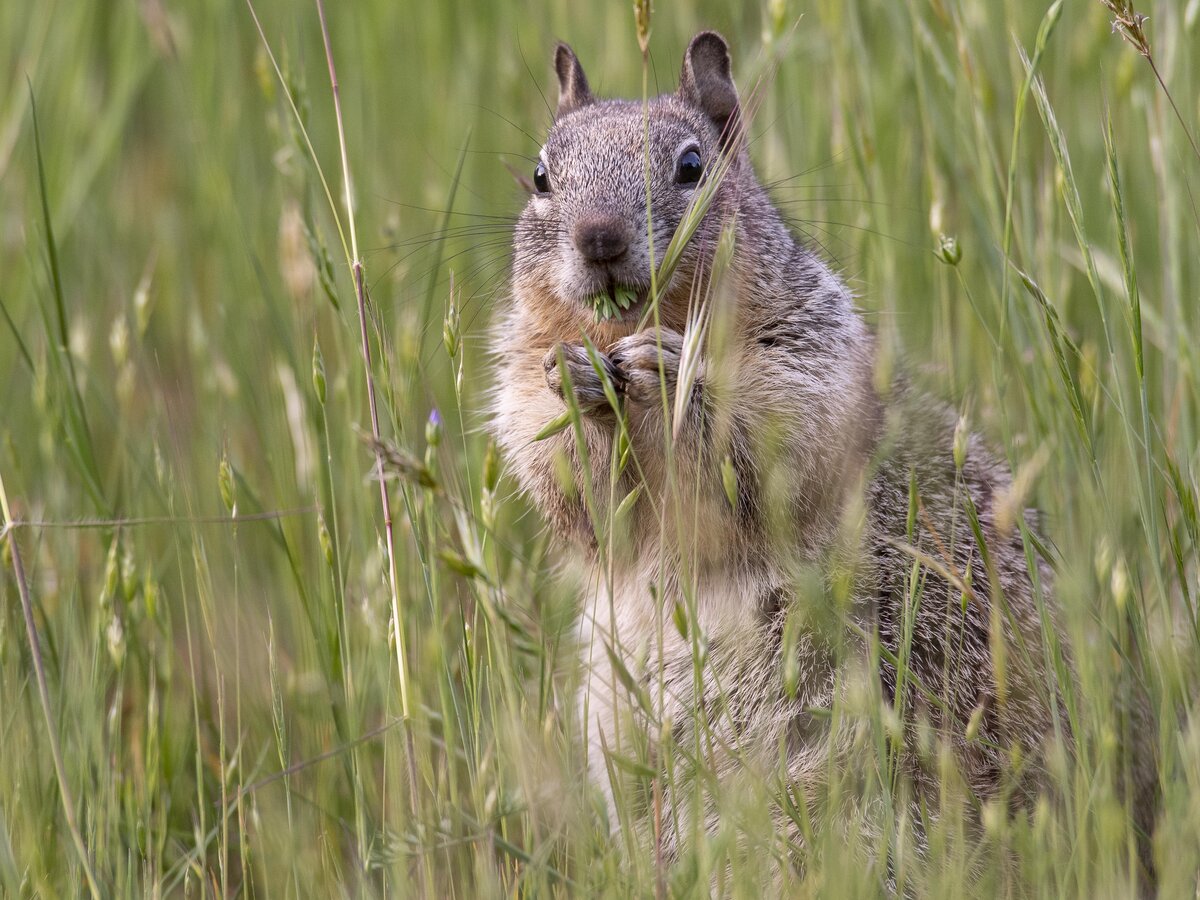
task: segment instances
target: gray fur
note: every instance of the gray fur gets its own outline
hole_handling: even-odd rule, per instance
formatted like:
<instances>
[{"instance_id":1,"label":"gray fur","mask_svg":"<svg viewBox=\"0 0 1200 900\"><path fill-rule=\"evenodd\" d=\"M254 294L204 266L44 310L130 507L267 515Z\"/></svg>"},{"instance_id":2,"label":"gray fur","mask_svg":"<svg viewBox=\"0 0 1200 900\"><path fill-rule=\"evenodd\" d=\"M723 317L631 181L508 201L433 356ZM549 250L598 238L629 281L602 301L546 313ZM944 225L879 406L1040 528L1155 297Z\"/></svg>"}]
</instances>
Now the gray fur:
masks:
<instances>
[{"instance_id":1,"label":"gray fur","mask_svg":"<svg viewBox=\"0 0 1200 900\"><path fill-rule=\"evenodd\" d=\"M563 100L541 156L550 173L552 191L532 197L515 228L512 305L495 326L499 379L491 428L520 484L581 562L586 584L580 634L588 673L580 700L593 778L612 803L605 750L630 753L618 731L640 716L608 659L610 648L646 687L678 747L699 750L697 716L708 718L706 762L725 778L778 768L778 748L786 747L786 780L814 787L827 779L830 754L846 761L862 736L859 724L834 728L813 714L864 688L892 706L897 702L897 670L885 657L901 655L913 551L938 565L924 565L907 666L926 692L906 683L898 716L906 725L901 763L919 797L931 800L938 783L911 737L923 726L951 749L963 782L975 798L1024 806L1047 788L1043 765L1049 751L1073 752L1057 675L1045 666L1042 625L1019 531L997 513L1012 483L1009 471L972 436L960 473L953 458L954 415L899 382L882 397L875 388L875 343L839 277L792 236L752 171L743 141L736 140L738 105L724 39L711 32L698 35L687 51L680 91L649 100L649 145L654 259L660 259L695 190L673 182L677 152L691 142L709 170L726 146L733 160L661 303L662 334L636 330L639 312L597 324L584 300L613 282L645 290L650 277L644 166L646 120L641 102L592 99L575 55L561 44L556 59ZM732 347L720 361L704 356L669 461L664 452L658 345L672 399L695 285L704 285L724 223L735 227L734 255L724 290ZM584 445L599 517L637 485L643 489L629 523L630 536L600 553L586 506L579 446L571 430L534 442L535 433L564 411L556 349L561 343L582 410ZM599 348L623 402L638 465L626 467L611 498L609 486L616 418L580 345L585 335ZM599 216L629 222L632 238L622 255L595 262L576 244L578 226ZM844 570L853 582L848 617L861 631L839 634L840 618L797 585L814 569L828 585ZM795 641L799 696L789 697L782 686L784 621L797 613L806 621ZM708 655L697 679L693 643L670 624L674 603L691 603ZM887 652L880 668L861 677L869 652L865 636L876 635ZM726 458L736 474L737 497L727 501L721 471ZM986 547L980 548L966 514L966 496L975 506ZM1006 647L1003 685L997 677L992 630ZM1043 601L1053 610L1050 572L1038 570ZM565 456L576 483L563 490L557 456ZM909 535L910 479L921 505ZM665 823L689 816L666 797ZM661 837L669 854L681 836L666 826ZM979 732L968 741L965 728L974 714ZM1017 771L1009 764L1015 747L1025 764Z\"/></svg>"}]
</instances>

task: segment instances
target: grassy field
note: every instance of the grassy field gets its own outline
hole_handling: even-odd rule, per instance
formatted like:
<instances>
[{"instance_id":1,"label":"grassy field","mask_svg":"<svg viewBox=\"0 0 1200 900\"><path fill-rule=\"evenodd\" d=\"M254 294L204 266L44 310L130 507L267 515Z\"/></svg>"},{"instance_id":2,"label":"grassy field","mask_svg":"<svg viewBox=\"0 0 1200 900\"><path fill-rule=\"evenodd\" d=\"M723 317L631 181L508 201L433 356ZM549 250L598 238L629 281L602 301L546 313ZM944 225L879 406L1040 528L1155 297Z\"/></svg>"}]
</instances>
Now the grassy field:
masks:
<instances>
[{"instance_id":1,"label":"grassy field","mask_svg":"<svg viewBox=\"0 0 1200 900\"><path fill-rule=\"evenodd\" d=\"M0 605L0 896L689 896L756 896L770 861L793 853L751 808L668 868L634 829L610 835L585 778L574 717L576 594L536 516L500 472L481 429L489 387L488 322L505 299L510 226L523 197L506 164L527 175L550 117L553 40L571 40L599 94L641 96L643 73L630 4L357 2L328 8L356 209L349 214L320 22L314 4L254 0L266 44L244 2L0 3L0 475L6 520ZM1200 859L1200 726L1193 721L1200 673L1200 369L1200 159L1188 135L1200 133L1200 1L1144 2L1154 67L1109 27L1113 16L1098 0L1067 0L1048 18L1045 0L775 0L765 4L659 4L652 22L650 89L672 90L690 34L710 26L730 37L743 90L765 72L751 153L781 207L850 281L890 360L956 406L1012 464L1023 499L1042 508L1066 634L1078 668L1077 760L1057 773L1064 801L1012 819L984 811L984 840L947 815L918 855L895 833L848 841L835 825L813 834L789 890L797 896L858 897L881 893L883 859L913 895L1130 896L1134 831L1118 788L1121 691L1142 683L1158 712L1163 804L1156 845L1163 896L1196 896ZM403 456L402 474L386 481L394 522L394 587L370 445L371 420L349 248L352 224L370 295L366 325L381 433ZM1038 80L1028 83L1022 56L1036 57ZM886 744L886 715L867 721Z\"/></svg>"}]
</instances>

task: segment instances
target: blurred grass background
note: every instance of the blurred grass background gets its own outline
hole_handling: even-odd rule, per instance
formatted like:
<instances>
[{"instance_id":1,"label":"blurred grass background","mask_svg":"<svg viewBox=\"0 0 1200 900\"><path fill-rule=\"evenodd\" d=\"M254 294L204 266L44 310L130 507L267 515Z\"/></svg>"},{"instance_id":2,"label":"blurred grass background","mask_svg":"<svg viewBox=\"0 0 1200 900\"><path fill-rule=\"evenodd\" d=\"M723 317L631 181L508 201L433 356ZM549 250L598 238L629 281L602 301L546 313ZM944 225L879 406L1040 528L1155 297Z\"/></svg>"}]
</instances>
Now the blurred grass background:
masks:
<instances>
[{"instance_id":1,"label":"blurred grass background","mask_svg":"<svg viewBox=\"0 0 1200 900\"><path fill-rule=\"evenodd\" d=\"M642 74L629 4L356 2L329 10L372 314L370 325L385 435L414 458L427 482L393 481L399 597L412 708L402 721L378 492L362 435L369 427L353 287L330 206L246 5L235 2L60 2L0 4L0 474L14 517L45 663L51 723L43 716L7 541L0 597L0 894L17 897L87 895L51 758L50 728L61 746L69 797L102 896L345 896L704 893L753 896L775 836L717 834L662 874L632 833L611 840L585 785L573 728L573 595L532 512L494 472L479 428L489 386L487 324L505 293L509 225L523 199L505 164L530 171L555 98L549 58L555 38L572 42L598 94L639 96ZM1200 730L1192 724L1200 654L1197 620L1197 356L1200 163L1147 62L1110 30L1111 14L1096 0L1066 1L1038 62L1045 98L1021 90L1047 4L1041 0L665 3L654 9L651 85L674 90L683 47L700 27L729 36L743 89L776 58L752 132L758 171L798 229L842 269L893 360L954 404L1009 458L1056 551L1059 596L1084 695L1079 761L1063 778L1070 800L1027 821L988 820L989 838L1016 862L973 858L965 828L941 836L907 876L915 892L961 897L974 870L985 893L1129 894L1132 828L1117 786L1121 683L1144 683L1159 714L1164 817L1157 844L1164 896L1194 895L1200 860ZM256 8L343 218L336 127L315 6L256 0ZM1155 62L1191 132L1198 130L1197 0L1144 3ZM793 886L799 895L860 896L880 891L880 869L856 865L831 831ZM944 234L962 251L956 266L936 257ZM1115 206L1109 163L1119 172L1123 207Z\"/></svg>"}]
</instances>

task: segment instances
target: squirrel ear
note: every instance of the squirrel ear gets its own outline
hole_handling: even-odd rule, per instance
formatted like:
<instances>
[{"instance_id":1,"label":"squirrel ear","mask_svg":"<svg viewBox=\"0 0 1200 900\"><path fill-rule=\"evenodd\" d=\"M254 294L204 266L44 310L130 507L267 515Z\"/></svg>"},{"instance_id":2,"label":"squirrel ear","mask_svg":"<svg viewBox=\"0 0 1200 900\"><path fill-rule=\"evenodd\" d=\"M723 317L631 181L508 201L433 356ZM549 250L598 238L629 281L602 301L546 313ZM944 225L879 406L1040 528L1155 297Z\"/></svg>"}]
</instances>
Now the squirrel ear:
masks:
<instances>
[{"instance_id":1,"label":"squirrel ear","mask_svg":"<svg viewBox=\"0 0 1200 900\"><path fill-rule=\"evenodd\" d=\"M681 98L704 112L723 134L726 141L731 139L736 124L738 109L738 96L731 74L731 60L728 45L721 35L711 30L695 35L685 54L679 91Z\"/></svg>"},{"instance_id":2,"label":"squirrel ear","mask_svg":"<svg viewBox=\"0 0 1200 900\"><path fill-rule=\"evenodd\" d=\"M593 101L585 74L580 63L570 46L565 43L559 43L556 48L554 64L559 83L559 96L557 112L560 116L586 105Z\"/></svg>"}]
</instances>

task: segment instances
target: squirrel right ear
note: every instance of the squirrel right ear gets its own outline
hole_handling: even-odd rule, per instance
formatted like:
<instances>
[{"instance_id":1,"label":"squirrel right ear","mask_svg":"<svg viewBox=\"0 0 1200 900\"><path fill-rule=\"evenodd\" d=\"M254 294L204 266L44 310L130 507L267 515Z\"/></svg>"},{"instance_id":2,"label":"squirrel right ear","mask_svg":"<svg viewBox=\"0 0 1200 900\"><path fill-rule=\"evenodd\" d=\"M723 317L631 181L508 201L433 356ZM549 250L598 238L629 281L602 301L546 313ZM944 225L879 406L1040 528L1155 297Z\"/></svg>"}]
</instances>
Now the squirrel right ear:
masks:
<instances>
[{"instance_id":1,"label":"squirrel right ear","mask_svg":"<svg viewBox=\"0 0 1200 900\"><path fill-rule=\"evenodd\" d=\"M732 140L734 130L737 126L738 96L731 74L731 60L728 45L721 35L711 30L696 34L685 53L679 91L682 99L701 110L712 120L727 142Z\"/></svg>"},{"instance_id":2,"label":"squirrel right ear","mask_svg":"<svg viewBox=\"0 0 1200 900\"><path fill-rule=\"evenodd\" d=\"M591 103L593 100L583 68L571 47L565 43L559 43L556 48L554 63L559 83L559 96L557 112L559 116Z\"/></svg>"}]
</instances>

